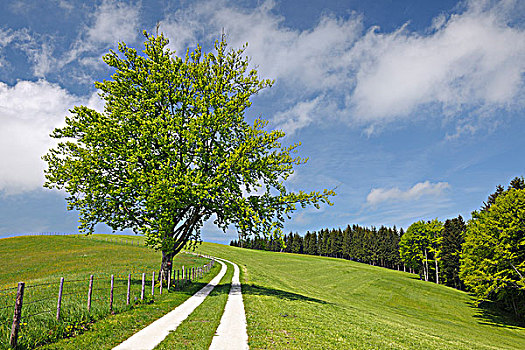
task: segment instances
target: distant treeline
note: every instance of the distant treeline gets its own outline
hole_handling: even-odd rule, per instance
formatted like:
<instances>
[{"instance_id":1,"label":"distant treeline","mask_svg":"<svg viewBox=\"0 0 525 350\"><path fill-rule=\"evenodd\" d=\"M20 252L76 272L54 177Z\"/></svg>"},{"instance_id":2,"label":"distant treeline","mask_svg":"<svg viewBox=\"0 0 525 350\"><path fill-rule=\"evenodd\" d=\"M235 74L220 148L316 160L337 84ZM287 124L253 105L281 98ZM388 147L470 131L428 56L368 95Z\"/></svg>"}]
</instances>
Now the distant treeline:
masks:
<instances>
[{"instance_id":1,"label":"distant treeline","mask_svg":"<svg viewBox=\"0 0 525 350\"><path fill-rule=\"evenodd\" d=\"M318 232L307 232L303 238L297 233L290 233L281 239L257 237L231 241L229 245L234 246L261 250L278 251L301 254L316 255L346 259L394 269L400 269L404 267L399 254L399 245L400 237L404 234L403 229L398 231L395 226L391 228L382 226L378 229L364 227L357 225L348 225L344 230L338 229L323 229Z\"/></svg>"}]
</instances>

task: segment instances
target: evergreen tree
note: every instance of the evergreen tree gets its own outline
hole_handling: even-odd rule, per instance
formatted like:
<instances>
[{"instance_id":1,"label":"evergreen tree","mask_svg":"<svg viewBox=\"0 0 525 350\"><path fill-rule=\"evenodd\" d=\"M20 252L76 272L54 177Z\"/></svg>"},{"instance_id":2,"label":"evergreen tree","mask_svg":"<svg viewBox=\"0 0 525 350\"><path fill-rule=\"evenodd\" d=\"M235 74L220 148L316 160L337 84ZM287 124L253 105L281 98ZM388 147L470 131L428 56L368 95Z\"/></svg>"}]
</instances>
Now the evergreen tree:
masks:
<instances>
[{"instance_id":1,"label":"evergreen tree","mask_svg":"<svg viewBox=\"0 0 525 350\"><path fill-rule=\"evenodd\" d=\"M352 233L350 225L348 225L343 232L342 249L342 257L346 259L350 259L351 257L352 236Z\"/></svg>"},{"instance_id":2,"label":"evergreen tree","mask_svg":"<svg viewBox=\"0 0 525 350\"><path fill-rule=\"evenodd\" d=\"M330 243L328 255L332 257L336 257L336 258L340 257L341 253L342 241L342 235L340 230L332 229L334 230L331 230L329 235L330 239Z\"/></svg>"},{"instance_id":3,"label":"evergreen tree","mask_svg":"<svg viewBox=\"0 0 525 350\"><path fill-rule=\"evenodd\" d=\"M293 240L291 250L292 253L301 254L302 254L303 250L303 240L301 236L297 233L296 232L293 236Z\"/></svg>"},{"instance_id":4,"label":"evergreen tree","mask_svg":"<svg viewBox=\"0 0 525 350\"><path fill-rule=\"evenodd\" d=\"M501 195L505 193L511 189L525 189L525 180L523 176L521 177L516 177L512 180L511 181L506 191L502 185L497 185L496 190L493 194L489 195L487 202L484 202L484 204L481 210L485 211L489 209L491 205L495 203L496 199Z\"/></svg>"},{"instance_id":5,"label":"evergreen tree","mask_svg":"<svg viewBox=\"0 0 525 350\"><path fill-rule=\"evenodd\" d=\"M459 277L460 257L466 229L466 226L461 215L456 218L445 221L443 233L443 239L441 243L441 262L443 279L446 285L461 290L463 285Z\"/></svg>"},{"instance_id":6,"label":"evergreen tree","mask_svg":"<svg viewBox=\"0 0 525 350\"><path fill-rule=\"evenodd\" d=\"M318 242L317 233L314 231L311 235L309 247L309 252L307 252L307 254L314 255L318 255L319 253L318 246Z\"/></svg>"}]
</instances>

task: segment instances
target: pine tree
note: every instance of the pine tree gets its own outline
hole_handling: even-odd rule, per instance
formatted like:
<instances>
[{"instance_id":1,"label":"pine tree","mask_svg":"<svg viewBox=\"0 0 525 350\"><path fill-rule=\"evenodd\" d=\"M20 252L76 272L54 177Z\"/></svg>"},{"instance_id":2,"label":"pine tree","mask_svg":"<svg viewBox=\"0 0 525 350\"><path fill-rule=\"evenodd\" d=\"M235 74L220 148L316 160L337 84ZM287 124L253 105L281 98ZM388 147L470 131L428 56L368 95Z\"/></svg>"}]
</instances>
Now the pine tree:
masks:
<instances>
[{"instance_id":1,"label":"pine tree","mask_svg":"<svg viewBox=\"0 0 525 350\"><path fill-rule=\"evenodd\" d=\"M443 239L441 243L441 255L442 276L446 285L458 289L462 289L463 285L459 277L460 257L466 229L466 226L461 215L456 218L445 221L443 233Z\"/></svg>"}]
</instances>

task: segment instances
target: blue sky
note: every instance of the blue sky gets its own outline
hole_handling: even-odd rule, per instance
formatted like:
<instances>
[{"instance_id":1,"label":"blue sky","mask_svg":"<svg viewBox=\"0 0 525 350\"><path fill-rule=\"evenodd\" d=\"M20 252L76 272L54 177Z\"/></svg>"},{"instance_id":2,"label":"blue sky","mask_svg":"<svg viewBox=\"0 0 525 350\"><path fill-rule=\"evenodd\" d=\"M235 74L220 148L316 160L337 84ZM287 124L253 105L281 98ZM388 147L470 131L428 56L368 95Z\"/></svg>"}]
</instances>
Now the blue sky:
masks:
<instances>
[{"instance_id":1,"label":"blue sky","mask_svg":"<svg viewBox=\"0 0 525 350\"><path fill-rule=\"evenodd\" d=\"M82 104L101 110L102 106L93 85L94 81L109 78L110 72L99 58L121 40L139 49L143 44L142 30L154 31L156 22L169 38L171 48L181 53L199 43L208 51L223 29L232 48L248 42L247 53L262 77L275 79L276 84L253 99L253 106L246 116L250 120L262 116L270 121L270 127L286 131L285 143L302 142L300 155L309 157L309 163L298 168L288 185L291 189L318 190L336 187L335 206L301 210L286 224L286 231L304 231L352 224L407 227L416 220L438 218L442 220L462 214L467 220L498 184L506 184L515 176L524 175L525 85L525 3L521 1L424 1L418 0L334 1L99 1L89 2L60 0L0 2L0 236L31 232L76 232L77 215L67 211L63 193L42 189L44 163L39 159L53 143L48 135L53 128L62 125L70 107ZM237 235L233 231L225 234L206 223L202 238L207 241L228 242ZM107 226L99 225L98 232L108 232Z\"/></svg>"}]
</instances>

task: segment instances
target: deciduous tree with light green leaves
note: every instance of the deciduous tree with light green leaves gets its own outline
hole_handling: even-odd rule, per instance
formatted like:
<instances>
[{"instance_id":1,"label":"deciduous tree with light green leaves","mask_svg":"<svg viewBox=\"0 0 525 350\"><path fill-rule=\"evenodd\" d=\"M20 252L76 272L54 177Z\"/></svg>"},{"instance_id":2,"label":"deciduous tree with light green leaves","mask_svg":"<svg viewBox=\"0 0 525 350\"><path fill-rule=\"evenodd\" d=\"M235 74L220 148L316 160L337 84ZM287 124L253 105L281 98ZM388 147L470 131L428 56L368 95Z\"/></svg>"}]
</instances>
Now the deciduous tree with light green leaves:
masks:
<instances>
[{"instance_id":1,"label":"deciduous tree with light green leaves","mask_svg":"<svg viewBox=\"0 0 525 350\"><path fill-rule=\"evenodd\" d=\"M498 195L489 207L472 213L472 218L468 223L463 251L461 255L460 277L468 288L477 296L479 301L488 300L499 302L512 310L515 314L523 319L525 315L525 189L510 188L506 191Z\"/></svg>"},{"instance_id":2,"label":"deciduous tree with light green leaves","mask_svg":"<svg viewBox=\"0 0 525 350\"><path fill-rule=\"evenodd\" d=\"M64 127L55 129L50 136L61 141L42 158L48 163L45 187L63 189L67 192L68 209L79 210L80 231L93 234L96 223L104 222L115 230L130 229L145 236L147 245L163 252L161 271L167 273L174 256L188 244L193 248L200 240L200 229L210 217L218 227L225 230L231 225L235 226L241 236L280 234L285 219L300 206L327 204L334 191L308 192L291 192L285 186L285 180L294 172L293 167L307 162L294 154L299 144L283 147L280 142L285 133L279 130L267 131L267 122L260 118L249 124L244 116L251 103L250 99L261 90L272 85L272 81L259 79L256 69L251 71L243 49L229 49L224 39L216 41L214 52L206 53L199 47L180 58L167 48L168 40L162 34L155 36L146 33L145 49L142 54L120 42L118 52L111 51L102 58L115 72L110 79L94 83L105 102L104 112L98 112L84 106L73 107Z\"/></svg>"},{"instance_id":3,"label":"deciduous tree with light green leaves","mask_svg":"<svg viewBox=\"0 0 525 350\"><path fill-rule=\"evenodd\" d=\"M430 273L432 268L430 265L433 261L435 276L435 282L439 284L439 270L440 246L443 228L443 224L439 220L436 219L426 222L422 220L414 223L410 226L401 238L399 244L399 250L401 259L406 265L415 269L420 269L426 282L431 278Z\"/></svg>"}]
</instances>

